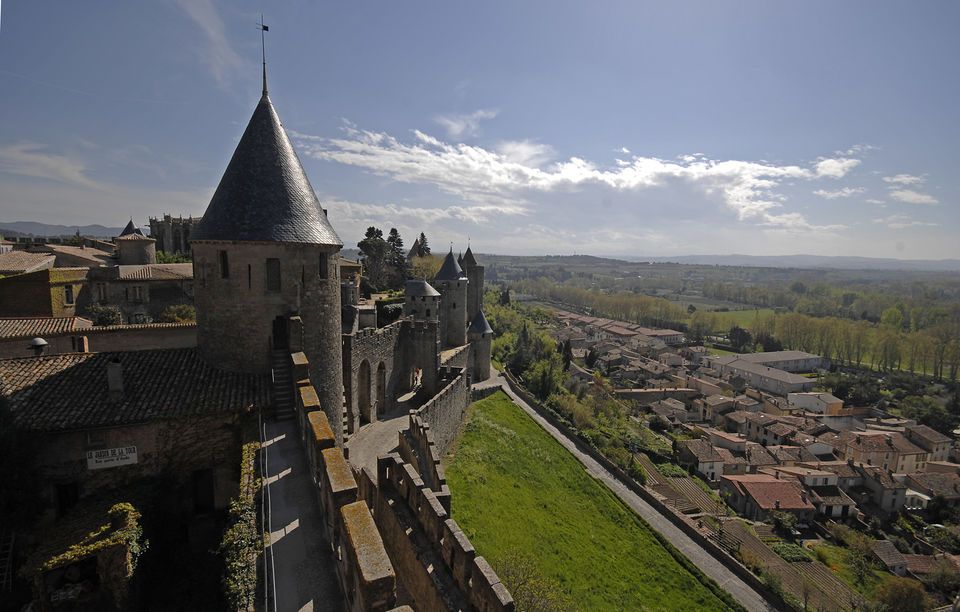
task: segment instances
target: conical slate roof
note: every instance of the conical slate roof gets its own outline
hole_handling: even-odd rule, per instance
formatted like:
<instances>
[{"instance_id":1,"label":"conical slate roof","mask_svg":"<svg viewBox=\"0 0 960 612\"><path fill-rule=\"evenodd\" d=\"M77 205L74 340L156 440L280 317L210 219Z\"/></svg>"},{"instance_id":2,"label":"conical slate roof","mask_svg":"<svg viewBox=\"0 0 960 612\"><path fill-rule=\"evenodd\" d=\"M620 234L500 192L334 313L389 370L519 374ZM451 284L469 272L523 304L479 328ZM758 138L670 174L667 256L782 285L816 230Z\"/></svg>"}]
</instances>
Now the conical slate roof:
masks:
<instances>
[{"instance_id":1,"label":"conical slate roof","mask_svg":"<svg viewBox=\"0 0 960 612\"><path fill-rule=\"evenodd\" d=\"M119 237L127 236L133 234L144 236L141 230L133 224L132 217L128 223L120 234Z\"/></svg>"},{"instance_id":2,"label":"conical slate roof","mask_svg":"<svg viewBox=\"0 0 960 612\"><path fill-rule=\"evenodd\" d=\"M478 265L470 247L468 246L467 250L463 255L461 265L466 268L467 267L474 267Z\"/></svg>"},{"instance_id":3,"label":"conical slate roof","mask_svg":"<svg viewBox=\"0 0 960 612\"><path fill-rule=\"evenodd\" d=\"M342 246L342 242L328 221L268 95L264 92L231 159L198 227L192 233L190 240L271 241Z\"/></svg>"},{"instance_id":4,"label":"conical slate roof","mask_svg":"<svg viewBox=\"0 0 960 612\"><path fill-rule=\"evenodd\" d=\"M454 255L451 248L444 260L442 265L439 271L435 277L435 280L446 281L457 280L462 278L465 276Z\"/></svg>"},{"instance_id":5,"label":"conical slate roof","mask_svg":"<svg viewBox=\"0 0 960 612\"><path fill-rule=\"evenodd\" d=\"M405 293L407 296L422 297L435 297L440 296L440 293L425 280L414 279L405 282Z\"/></svg>"},{"instance_id":6,"label":"conical slate roof","mask_svg":"<svg viewBox=\"0 0 960 612\"><path fill-rule=\"evenodd\" d=\"M488 322L482 310L481 309L473 319L468 329L468 333L475 334L494 333Z\"/></svg>"}]
</instances>

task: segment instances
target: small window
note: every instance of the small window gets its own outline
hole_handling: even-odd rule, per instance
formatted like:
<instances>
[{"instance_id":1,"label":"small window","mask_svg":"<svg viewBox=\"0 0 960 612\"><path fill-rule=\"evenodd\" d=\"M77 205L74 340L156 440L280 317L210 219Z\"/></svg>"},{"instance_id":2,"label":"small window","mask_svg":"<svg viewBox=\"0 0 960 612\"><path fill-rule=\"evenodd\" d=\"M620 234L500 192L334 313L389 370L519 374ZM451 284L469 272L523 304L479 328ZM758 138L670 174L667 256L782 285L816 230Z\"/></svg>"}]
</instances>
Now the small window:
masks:
<instances>
[{"instance_id":1,"label":"small window","mask_svg":"<svg viewBox=\"0 0 960 612\"><path fill-rule=\"evenodd\" d=\"M98 301L103 302L107 302L107 288L106 283L97 283L97 287Z\"/></svg>"},{"instance_id":2,"label":"small window","mask_svg":"<svg viewBox=\"0 0 960 612\"><path fill-rule=\"evenodd\" d=\"M252 289L252 265L248 263L248 289Z\"/></svg>"},{"instance_id":3,"label":"small window","mask_svg":"<svg viewBox=\"0 0 960 612\"><path fill-rule=\"evenodd\" d=\"M66 285L64 288L64 294L65 304L69 305L74 304L74 291L72 285Z\"/></svg>"},{"instance_id":4,"label":"small window","mask_svg":"<svg viewBox=\"0 0 960 612\"><path fill-rule=\"evenodd\" d=\"M228 253L224 250L219 250L219 258L220 270L221 278L225 279L229 279L229 270Z\"/></svg>"},{"instance_id":5,"label":"small window","mask_svg":"<svg viewBox=\"0 0 960 612\"><path fill-rule=\"evenodd\" d=\"M319 254L318 271L318 275L320 279L327 279L329 274L328 267L329 263L327 254Z\"/></svg>"},{"instance_id":6,"label":"small window","mask_svg":"<svg viewBox=\"0 0 960 612\"><path fill-rule=\"evenodd\" d=\"M452 309L456 309L457 308L456 303L457 302L453 302L452 305Z\"/></svg>"},{"instance_id":7,"label":"small window","mask_svg":"<svg viewBox=\"0 0 960 612\"><path fill-rule=\"evenodd\" d=\"M426 317L430 317L431 316L431 312L430 309L427 309L425 315Z\"/></svg>"},{"instance_id":8,"label":"small window","mask_svg":"<svg viewBox=\"0 0 960 612\"><path fill-rule=\"evenodd\" d=\"M133 300L136 302L143 302L144 298L143 286L133 286L132 288L133 296Z\"/></svg>"},{"instance_id":9,"label":"small window","mask_svg":"<svg viewBox=\"0 0 960 612\"><path fill-rule=\"evenodd\" d=\"M281 291L281 271L280 260L276 258L268 258L266 261L266 292L277 293Z\"/></svg>"}]
</instances>

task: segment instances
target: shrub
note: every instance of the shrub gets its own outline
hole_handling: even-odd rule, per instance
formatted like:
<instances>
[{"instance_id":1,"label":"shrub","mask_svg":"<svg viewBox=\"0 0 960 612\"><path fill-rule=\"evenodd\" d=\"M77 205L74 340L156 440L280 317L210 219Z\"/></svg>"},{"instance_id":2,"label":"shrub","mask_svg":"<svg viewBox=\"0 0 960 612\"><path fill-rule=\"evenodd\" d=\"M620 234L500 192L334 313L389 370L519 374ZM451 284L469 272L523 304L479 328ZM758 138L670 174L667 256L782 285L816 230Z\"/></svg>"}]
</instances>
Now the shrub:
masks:
<instances>
[{"instance_id":1,"label":"shrub","mask_svg":"<svg viewBox=\"0 0 960 612\"><path fill-rule=\"evenodd\" d=\"M668 421L663 417L659 415L655 415L650 419L649 424L650 429L656 432L663 432L669 429L670 425Z\"/></svg>"},{"instance_id":2,"label":"shrub","mask_svg":"<svg viewBox=\"0 0 960 612\"><path fill-rule=\"evenodd\" d=\"M253 610L257 586L257 558L264 548L264 543L257 527L256 494L261 484L260 479L256 477L256 454L259 449L259 442L251 442L243 445L241 463L240 491L238 497L231 501L229 511L231 525L225 532L218 551L223 556L225 568L223 582L226 597L233 610Z\"/></svg>"},{"instance_id":3,"label":"shrub","mask_svg":"<svg viewBox=\"0 0 960 612\"><path fill-rule=\"evenodd\" d=\"M157 319L158 322L165 323L184 323L196 321L196 311L194 306L187 304L179 304L169 306L161 312Z\"/></svg>"},{"instance_id":4,"label":"shrub","mask_svg":"<svg viewBox=\"0 0 960 612\"><path fill-rule=\"evenodd\" d=\"M123 320L121 311L118 306L106 305L92 304L86 307L86 316L91 319L95 326L104 326L121 324Z\"/></svg>"},{"instance_id":5,"label":"shrub","mask_svg":"<svg viewBox=\"0 0 960 612\"><path fill-rule=\"evenodd\" d=\"M809 561L811 558L809 551L801 546L796 544L780 542L782 543L773 544L771 548L780 556L787 561L796 562Z\"/></svg>"}]
</instances>

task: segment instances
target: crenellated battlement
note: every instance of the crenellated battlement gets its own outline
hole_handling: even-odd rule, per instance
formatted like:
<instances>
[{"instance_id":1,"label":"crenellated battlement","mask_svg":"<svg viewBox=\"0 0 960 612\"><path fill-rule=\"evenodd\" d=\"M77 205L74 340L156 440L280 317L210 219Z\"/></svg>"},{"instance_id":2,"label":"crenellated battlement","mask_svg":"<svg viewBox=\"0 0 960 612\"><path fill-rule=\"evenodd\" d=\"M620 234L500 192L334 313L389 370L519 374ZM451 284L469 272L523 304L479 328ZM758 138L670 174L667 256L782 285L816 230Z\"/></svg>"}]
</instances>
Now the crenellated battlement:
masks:
<instances>
[{"instance_id":1,"label":"crenellated battlement","mask_svg":"<svg viewBox=\"0 0 960 612\"><path fill-rule=\"evenodd\" d=\"M473 609L487 612L515 610L515 605L512 596L487 561L477 554L472 544L432 490L423 483L415 468L395 453L378 457L378 493L377 514L389 508L402 524L407 520L414 522L414 532L410 532L411 544L416 547L426 544L433 557L441 562L446 576L460 593L445 593L448 601L458 595ZM416 542L416 535L422 536L425 540ZM433 573L438 574L438 567L434 564Z\"/></svg>"}]
</instances>

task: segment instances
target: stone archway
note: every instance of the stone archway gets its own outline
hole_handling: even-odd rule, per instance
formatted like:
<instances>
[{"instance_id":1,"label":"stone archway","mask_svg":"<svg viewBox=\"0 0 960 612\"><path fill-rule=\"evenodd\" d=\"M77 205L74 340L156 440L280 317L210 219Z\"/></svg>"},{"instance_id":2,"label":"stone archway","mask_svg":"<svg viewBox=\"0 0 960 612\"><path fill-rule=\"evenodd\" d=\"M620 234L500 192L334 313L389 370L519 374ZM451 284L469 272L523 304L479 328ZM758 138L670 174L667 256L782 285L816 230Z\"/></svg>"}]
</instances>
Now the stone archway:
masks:
<instances>
[{"instance_id":1,"label":"stone archway","mask_svg":"<svg viewBox=\"0 0 960 612\"><path fill-rule=\"evenodd\" d=\"M377 369L376 378L376 402L377 408L376 412L378 417L383 415L387 411L386 390L386 380L387 382L386 368L384 363L380 362Z\"/></svg>"},{"instance_id":2,"label":"stone archway","mask_svg":"<svg viewBox=\"0 0 960 612\"><path fill-rule=\"evenodd\" d=\"M360 364L357 382L358 409L360 418L361 425L372 422L371 387L371 374L369 362L365 358Z\"/></svg>"}]
</instances>

